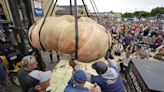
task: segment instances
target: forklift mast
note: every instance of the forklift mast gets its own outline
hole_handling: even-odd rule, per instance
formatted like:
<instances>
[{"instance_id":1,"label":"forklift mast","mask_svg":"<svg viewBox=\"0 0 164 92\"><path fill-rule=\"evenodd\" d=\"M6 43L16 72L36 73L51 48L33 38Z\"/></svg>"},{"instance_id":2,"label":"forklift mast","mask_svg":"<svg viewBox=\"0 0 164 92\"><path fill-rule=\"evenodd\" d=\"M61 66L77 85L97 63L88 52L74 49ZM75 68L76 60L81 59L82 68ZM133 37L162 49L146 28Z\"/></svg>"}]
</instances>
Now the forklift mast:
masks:
<instances>
[{"instance_id":1,"label":"forklift mast","mask_svg":"<svg viewBox=\"0 0 164 92\"><path fill-rule=\"evenodd\" d=\"M24 37L24 32L22 31L24 31L20 16L18 9L18 4L17 0L8 0L11 12L13 19L14 28L13 26L14 30L12 31L17 31L18 33L18 34L16 38L18 42L20 49L20 50L24 55L25 53L25 48L26 50L25 46Z\"/></svg>"},{"instance_id":2,"label":"forklift mast","mask_svg":"<svg viewBox=\"0 0 164 92\"><path fill-rule=\"evenodd\" d=\"M27 37L27 31L28 29L34 22L32 11L31 4L30 0L8 0L8 1L10 8L13 19L14 28L13 26L12 29L13 30L15 34L14 34L20 48L21 52L25 55L28 53L24 51L26 51L26 45L25 40L29 39Z\"/></svg>"},{"instance_id":3,"label":"forklift mast","mask_svg":"<svg viewBox=\"0 0 164 92\"><path fill-rule=\"evenodd\" d=\"M17 38L21 38L17 40L21 42L18 42L19 46L20 44L21 53L22 51L24 55L26 55L26 51L25 53L26 48L25 43L26 45L25 40L25 39L27 40L28 38L27 33L30 26L34 23L34 19L32 9L31 0L8 0L12 16L13 16L13 21L16 27L16 29L20 37ZM44 70L45 69L45 65L41 57L41 55L40 51L36 50L38 49L33 48L34 52L35 52L38 63L38 66L40 70ZM21 10L21 14L20 12ZM22 16L22 20L21 18Z\"/></svg>"},{"instance_id":4,"label":"forklift mast","mask_svg":"<svg viewBox=\"0 0 164 92\"><path fill-rule=\"evenodd\" d=\"M13 21L15 25L16 26L21 28L25 28L24 27L28 29L27 26L30 27L34 22L32 10L31 1L29 0L8 0L11 12L13 17ZM21 10L21 14L20 12ZM21 18L22 16L22 20Z\"/></svg>"}]
</instances>

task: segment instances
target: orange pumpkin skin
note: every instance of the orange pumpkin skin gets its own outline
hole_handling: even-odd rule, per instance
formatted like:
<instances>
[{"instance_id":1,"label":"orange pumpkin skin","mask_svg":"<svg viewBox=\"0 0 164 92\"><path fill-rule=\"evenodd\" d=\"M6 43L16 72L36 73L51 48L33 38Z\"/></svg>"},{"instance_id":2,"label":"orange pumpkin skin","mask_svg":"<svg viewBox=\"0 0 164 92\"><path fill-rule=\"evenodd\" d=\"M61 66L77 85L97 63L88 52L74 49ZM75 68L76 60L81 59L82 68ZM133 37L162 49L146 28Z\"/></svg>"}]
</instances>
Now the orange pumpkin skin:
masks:
<instances>
[{"instance_id":1,"label":"orange pumpkin skin","mask_svg":"<svg viewBox=\"0 0 164 92\"><path fill-rule=\"evenodd\" d=\"M78 61L84 62L85 63L89 63L100 58L104 57L108 49L111 45L111 35L106 33L106 29L102 26L98 24L93 20L89 18L85 17L82 17L78 19L78 46L79 44L78 51ZM53 50L68 54L74 54L75 50L75 28L74 17L70 15L64 15L66 16L56 17L47 17L47 18L41 31L40 39L43 46L46 50ZM44 19L40 20L33 25L31 27L29 31L29 35L32 46L38 49L41 49L41 46L39 42L39 29L43 20Z\"/></svg>"}]
</instances>

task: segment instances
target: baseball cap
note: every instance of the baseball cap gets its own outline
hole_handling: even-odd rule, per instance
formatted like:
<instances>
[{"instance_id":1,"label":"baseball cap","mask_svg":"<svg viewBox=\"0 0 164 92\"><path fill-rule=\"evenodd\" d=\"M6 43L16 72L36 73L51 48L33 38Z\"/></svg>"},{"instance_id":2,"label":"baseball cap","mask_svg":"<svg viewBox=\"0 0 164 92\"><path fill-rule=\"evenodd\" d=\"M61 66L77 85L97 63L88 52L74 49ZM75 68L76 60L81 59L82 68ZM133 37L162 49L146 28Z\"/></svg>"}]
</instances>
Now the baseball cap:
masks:
<instances>
[{"instance_id":1,"label":"baseball cap","mask_svg":"<svg viewBox=\"0 0 164 92\"><path fill-rule=\"evenodd\" d=\"M33 71L28 74L31 76L31 77L36 79L39 80L40 83L45 82L49 80L51 75L51 71L44 71L46 72L38 70L33 70Z\"/></svg>"},{"instance_id":2,"label":"baseball cap","mask_svg":"<svg viewBox=\"0 0 164 92\"><path fill-rule=\"evenodd\" d=\"M28 55L29 56L25 56L22 60L22 65L25 66L29 64L31 62L32 56Z\"/></svg>"},{"instance_id":3,"label":"baseball cap","mask_svg":"<svg viewBox=\"0 0 164 92\"><path fill-rule=\"evenodd\" d=\"M98 61L98 62L92 64L92 68L96 70L96 71L100 71L104 73L105 73L107 69L107 65L103 62L102 61Z\"/></svg>"},{"instance_id":4,"label":"baseball cap","mask_svg":"<svg viewBox=\"0 0 164 92\"><path fill-rule=\"evenodd\" d=\"M75 81L80 83L86 81L87 78L85 74L82 70L77 70L77 72L76 70L73 76L73 77Z\"/></svg>"}]
</instances>

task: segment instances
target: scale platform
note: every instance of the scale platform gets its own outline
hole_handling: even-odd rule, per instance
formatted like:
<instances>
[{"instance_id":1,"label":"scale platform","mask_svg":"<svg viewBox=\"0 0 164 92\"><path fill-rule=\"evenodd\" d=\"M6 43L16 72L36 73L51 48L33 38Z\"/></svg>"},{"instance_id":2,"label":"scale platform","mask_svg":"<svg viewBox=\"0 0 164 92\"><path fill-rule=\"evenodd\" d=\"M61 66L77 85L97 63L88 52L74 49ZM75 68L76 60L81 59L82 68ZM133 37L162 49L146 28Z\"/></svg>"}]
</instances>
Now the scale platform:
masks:
<instances>
[{"instance_id":1,"label":"scale platform","mask_svg":"<svg viewBox=\"0 0 164 92\"><path fill-rule=\"evenodd\" d=\"M164 62L156 60L149 60L137 59L133 59L131 63L129 64L127 73L125 78L126 78L128 86L125 88L131 92L164 92Z\"/></svg>"}]
</instances>

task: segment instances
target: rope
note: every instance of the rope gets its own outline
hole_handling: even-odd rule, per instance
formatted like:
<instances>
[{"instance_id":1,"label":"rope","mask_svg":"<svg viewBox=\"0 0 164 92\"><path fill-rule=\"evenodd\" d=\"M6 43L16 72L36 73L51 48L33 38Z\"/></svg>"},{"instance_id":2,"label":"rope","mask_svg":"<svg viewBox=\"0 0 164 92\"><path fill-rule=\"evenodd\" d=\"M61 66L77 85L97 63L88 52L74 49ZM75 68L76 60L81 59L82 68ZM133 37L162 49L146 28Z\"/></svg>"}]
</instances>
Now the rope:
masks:
<instances>
[{"instance_id":1,"label":"rope","mask_svg":"<svg viewBox=\"0 0 164 92\"><path fill-rule=\"evenodd\" d=\"M85 4L84 0L82 0L83 4L84 7L87 15L89 17L88 11Z\"/></svg>"},{"instance_id":2,"label":"rope","mask_svg":"<svg viewBox=\"0 0 164 92\"><path fill-rule=\"evenodd\" d=\"M100 20L97 14L93 4L91 0L90 1L90 2L94 11L99 24L101 24Z\"/></svg>"},{"instance_id":3,"label":"rope","mask_svg":"<svg viewBox=\"0 0 164 92\"><path fill-rule=\"evenodd\" d=\"M51 17L56 6L58 0L56 0L52 10L50 15Z\"/></svg>"},{"instance_id":4,"label":"rope","mask_svg":"<svg viewBox=\"0 0 164 92\"><path fill-rule=\"evenodd\" d=\"M95 3L94 0L90 0L91 3L95 13L96 10L99 16L100 15L98 9ZM109 36L110 35L109 32L107 30L105 31L107 34L108 35L108 45L109 45L109 47L108 47L108 51L110 50L110 46L111 45L109 41L110 39ZM98 18L98 20L102 26L102 23L100 21L96 13L96 17ZM94 5L96 9L94 9ZM108 25L109 25L109 22L108 22ZM109 20L109 19L108 19ZM109 52L108 53L109 53ZM109 58L109 57L108 58Z\"/></svg>"},{"instance_id":5,"label":"rope","mask_svg":"<svg viewBox=\"0 0 164 92\"><path fill-rule=\"evenodd\" d=\"M96 11L98 14L99 15L100 15L97 7L94 1L95 0L92 0L92 2L95 7Z\"/></svg>"}]
</instances>

